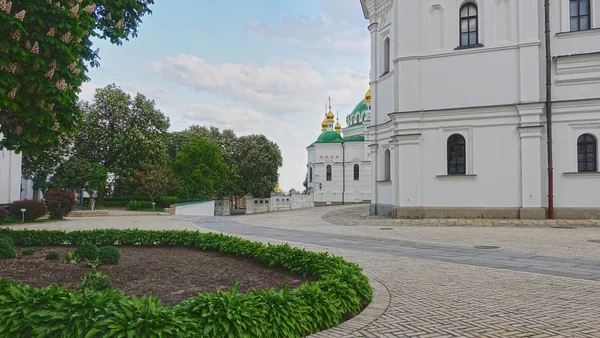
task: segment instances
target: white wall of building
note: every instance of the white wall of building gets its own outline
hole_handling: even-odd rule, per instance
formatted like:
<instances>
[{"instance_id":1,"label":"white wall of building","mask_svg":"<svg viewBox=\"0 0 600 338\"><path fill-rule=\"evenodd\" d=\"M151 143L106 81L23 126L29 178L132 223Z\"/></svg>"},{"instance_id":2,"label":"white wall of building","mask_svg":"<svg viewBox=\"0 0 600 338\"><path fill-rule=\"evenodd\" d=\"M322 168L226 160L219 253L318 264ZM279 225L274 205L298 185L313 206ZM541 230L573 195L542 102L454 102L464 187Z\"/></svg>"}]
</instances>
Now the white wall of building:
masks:
<instances>
[{"instance_id":1,"label":"white wall of building","mask_svg":"<svg viewBox=\"0 0 600 338\"><path fill-rule=\"evenodd\" d=\"M0 204L9 204L14 201L20 200L21 186L21 174L22 154L16 154L15 152L6 150L0 150Z\"/></svg>"},{"instance_id":2,"label":"white wall of building","mask_svg":"<svg viewBox=\"0 0 600 338\"><path fill-rule=\"evenodd\" d=\"M544 10L542 1L490 0L467 1L478 5L478 38L481 45L473 48L459 48L459 9L467 0L362 0L363 7L370 22L368 27L371 34L371 54L372 126L367 129L372 136L371 155L374 175L371 180L372 204L400 208L543 208L547 206L546 123L544 107L545 81ZM561 208L600 208L600 173L577 173L577 138L584 133L594 134L600 141L600 15L600 0L592 0L592 30L570 32L569 15L569 0L552 0L553 107L555 206ZM447 138L455 132L466 138L467 175L447 176ZM390 71L384 75L384 42L387 37L391 40ZM384 181L384 155L387 148L391 154L391 181Z\"/></svg>"}]
</instances>

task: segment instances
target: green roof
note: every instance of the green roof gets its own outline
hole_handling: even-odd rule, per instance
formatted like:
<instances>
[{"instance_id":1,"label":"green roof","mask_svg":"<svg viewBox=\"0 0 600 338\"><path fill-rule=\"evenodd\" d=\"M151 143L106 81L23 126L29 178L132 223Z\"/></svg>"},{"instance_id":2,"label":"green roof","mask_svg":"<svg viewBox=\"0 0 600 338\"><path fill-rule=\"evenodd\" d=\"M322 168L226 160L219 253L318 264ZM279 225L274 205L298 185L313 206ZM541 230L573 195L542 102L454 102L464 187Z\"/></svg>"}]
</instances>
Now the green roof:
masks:
<instances>
[{"instance_id":1,"label":"green roof","mask_svg":"<svg viewBox=\"0 0 600 338\"><path fill-rule=\"evenodd\" d=\"M360 125L364 119L365 118L365 114L364 113L367 109L367 105L365 99L362 99L357 105L354 109L351 114L347 115L346 120L348 126ZM354 120L353 122L353 118L354 116Z\"/></svg>"},{"instance_id":2,"label":"green roof","mask_svg":"<svg viewBox=\"0 0 600 338\"><path fill-rule=\"evenodd\" d=\"M316 142L314 143L341 143L343 140L341 134L335 131L324 131L318 138Z\"/></svg>"},{"instance_id":3,"label":"green roof","mask_svg":"<svg viewBox=\"0 0 600 338\"><path fill-rule=\"evenodd\" d=\"M332 143L353 142L362 142L365 140L363 135L357 135L346 138L342 138L342 137L338 132L332 131L324 131L318 138L315 142L308 146L307 148L312 148L315 144L328 143Z\"/></svg>"}]
</instances>

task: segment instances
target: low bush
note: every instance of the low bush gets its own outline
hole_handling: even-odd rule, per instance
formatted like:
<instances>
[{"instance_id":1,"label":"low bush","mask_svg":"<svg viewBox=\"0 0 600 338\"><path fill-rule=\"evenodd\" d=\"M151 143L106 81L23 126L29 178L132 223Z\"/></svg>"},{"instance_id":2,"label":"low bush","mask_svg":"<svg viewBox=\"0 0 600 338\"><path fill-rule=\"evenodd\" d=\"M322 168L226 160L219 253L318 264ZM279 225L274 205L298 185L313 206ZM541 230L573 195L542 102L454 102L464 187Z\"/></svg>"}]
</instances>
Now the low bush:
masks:
<instances>
[{"instance_id":1,"label":"low bush","mask_svg":"<svg viewBox=\"0 0 600 338\"><path fill-rule=\"evenodd\" d=\"M316 277L316 281L306 283L293 291L256 290L240 295L236 286L228 292L204 293L171 307L163 307L155 297L128 297L116 290L97 291L88 289L78 293L54 286L37 289L0 278L0 336L34 337L49 336L80 336L95 337L140 336L196 337L200 335L208 337L302 337L339 324L346 316L358 314L364 301L371 301L372 293L368 280L357 265L325 253L315 253L283 245L266 245L226 235L183 231L99 230L68 232L0 229L0 236L11 237L17 245L56 245L88 242L103 245L187 246L203 250L214 250L260 261L271 266L277 265L305 276Z\"/></svg>"},{"instance_id":2,"label":"low bush","mask_svg":"<svg viewBox=\"0 0 600 338\"><path fill-rule=\"evenodd\" d=\"M116 247L112 246L103 246L98 249L98 257L99 261L103 264L119 264L120 260L120 253L119 251Z\"/></svg>"},{"instance_id":3,"label":"low bush","mask_svg":"<svg viewBox=\"0 0 600 338\"><path fill-rule=\"evenodd\" d=\"M21 253L21 254L26 256L28 255L32 255L36 252L40 250L39 249L33 248L26 248L28 249L24 249Z\"/></svg>"},{"instance_id":4,"label":"low bush","mask_svg":"<svg viewBox=\"0 0 600 338\"><path fill-rule=\"evenodd\" d=\"M154 208L152 202L142 201L140 202L130 202L127 206L127 210L133 211L137 210L150 209Z\"/></svg>"},{"instance_id":5,"label":"low bush","mask_svg":"<svg viewBox=\"0 0 600 338\"><path fill-rule=\"evenodd\" d=\"M84 275L82 278L81 289L86 290L84 289L89 289L97 291L102 291L109 290L113 288L113 284L112 279L108 276L97 271L93 271Z\"/></svg>"},{"instance_id":6,"label":"low bush","mask_svg":"<svg viewBox=\"0 0 600 338\"><path fill-rule=\"evenodd\" d=\"M50 251L46 254L45 259L48 260L58 260L60 258L60 254L58 252L54 251Z\"/></svg>"},{"instance_id":7,"label":"low bush","mask_svg":"<svg viewBox=\"0 0 600 338\"><path fill-rule=\"evenodd\" d=\"M8 216L8 210L5 208L4 207L0 207L0 225Z\"/></svg>"},{"instance_id":8,"label":"low bush","mask_svg":"<svg viewBox=\"0 0 600 338\"><path fill-rule=\"evenodd\" d=\"M30 222L34 221L46 214L48 210L46 205L44 202L35 200L22 200L13 202L10 206L10 213L20 219L22 214L20 209L26 209L24 219L25 221Z\"/></svg>"},{"instance_id":9,"label":"low bush","mask_svg":"<svg viewBox=\"0 0 600 338\"><path fill-rule=\"evenodd\" d=\"M66 190L60 189L50 189L43 195L47 203L51 219L62 219L71 212L75 204L75 198L73 193Z\"/></svg>"},{"instance_id":10,"label":"low bush","mask_svg":"<svg viewBox=\"0 0 600 338\"><path fill-rule=\"evenodd\" d=\"M74 253L79 259L84 260L88 260L92 261L98 259L98 249L95 244L88 242L82 242L84 243L77 244L77 246L74 252Z\"/></svg>"},{"instance_id":11,"label":"low bush","mask_svg":"<svg viewBox=\"0 0 600 338\"><path fill-rule=\"evenodd\" d=\"M5 237L0 237L0 259L12 258L16 257L16 251L14 243L12 239L13 238Z\"/></svg>"},{"instance_id":12,"label":"low bush","mask_svg":"<svg viewBox=\"0 0 600 338\"><path fill-rule=\"evenodd\" d=\"M147 196L126 196L122 197L105 197L103 205L106 207L127 207L132 201L139 202L150 202L150 208L152 208L151 202L152 203L151 199ZM179 198L176 196L160 196L156 198L156 207L164 208L168 207L173 204L177 204L179 202Z\"/></svg>"}]
</instances>

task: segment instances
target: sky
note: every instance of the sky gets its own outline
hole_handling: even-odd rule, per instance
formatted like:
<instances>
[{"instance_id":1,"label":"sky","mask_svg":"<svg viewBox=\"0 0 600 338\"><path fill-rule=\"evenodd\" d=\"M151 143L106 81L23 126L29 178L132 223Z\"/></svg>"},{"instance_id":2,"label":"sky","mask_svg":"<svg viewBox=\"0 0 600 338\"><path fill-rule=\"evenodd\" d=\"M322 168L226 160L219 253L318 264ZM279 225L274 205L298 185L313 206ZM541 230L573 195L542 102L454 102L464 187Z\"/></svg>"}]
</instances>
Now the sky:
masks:
<instances>
[{"instance_id":1,"label":"sky","mask_svg":"<svg viewBox=\"0 0 600 338\"><path fill-rule=\"evenodd\" d=\"M82 86L81 99L92 101L95 89L114 83L131 94L140 93L154 100L157 108L170 118L172 131L181 131L194 124L233 130L237 135L262 134L279 145L283 158L283 166L279 171L281 188L301 190L306 171L307 157L306 147L318 138L329 96L335 113L339 112L341 124L345 127L345 117L363 97L368 88L369 56L369 35L359 0L155 0L152 15L144 17L139 29L139 36L117 47L105 41L95 41L94 49L100 47L100 67L91 69L88 75L91 80Z\"/></svg>"}]
</instances>

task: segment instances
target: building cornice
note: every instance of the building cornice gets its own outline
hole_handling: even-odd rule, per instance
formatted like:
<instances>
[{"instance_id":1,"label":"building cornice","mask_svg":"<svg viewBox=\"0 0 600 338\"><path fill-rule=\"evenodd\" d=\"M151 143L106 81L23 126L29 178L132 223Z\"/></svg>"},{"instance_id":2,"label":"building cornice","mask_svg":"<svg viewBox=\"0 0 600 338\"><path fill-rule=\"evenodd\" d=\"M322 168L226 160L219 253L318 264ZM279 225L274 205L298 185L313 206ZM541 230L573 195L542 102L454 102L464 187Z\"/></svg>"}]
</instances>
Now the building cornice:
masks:
<instances>
[{"instance_id":1,"label":"building cornice","mask_svg":"<svg viewBox=\"0 0 600 338\"><path fill-rule=\"evenodd\" d=\"M505 50L517 49L525 47L536 47L541 45L541 41L530 41L532 42L527 42L516 44L488 47L484 47L471 49L455 50L443 52L427 54L425 55L411 55L401 56L394 59L394 63L411 60L432 59L430 58L450 57L460 55L483 53L500 51Z\"/></svg>"}]
</instances>

